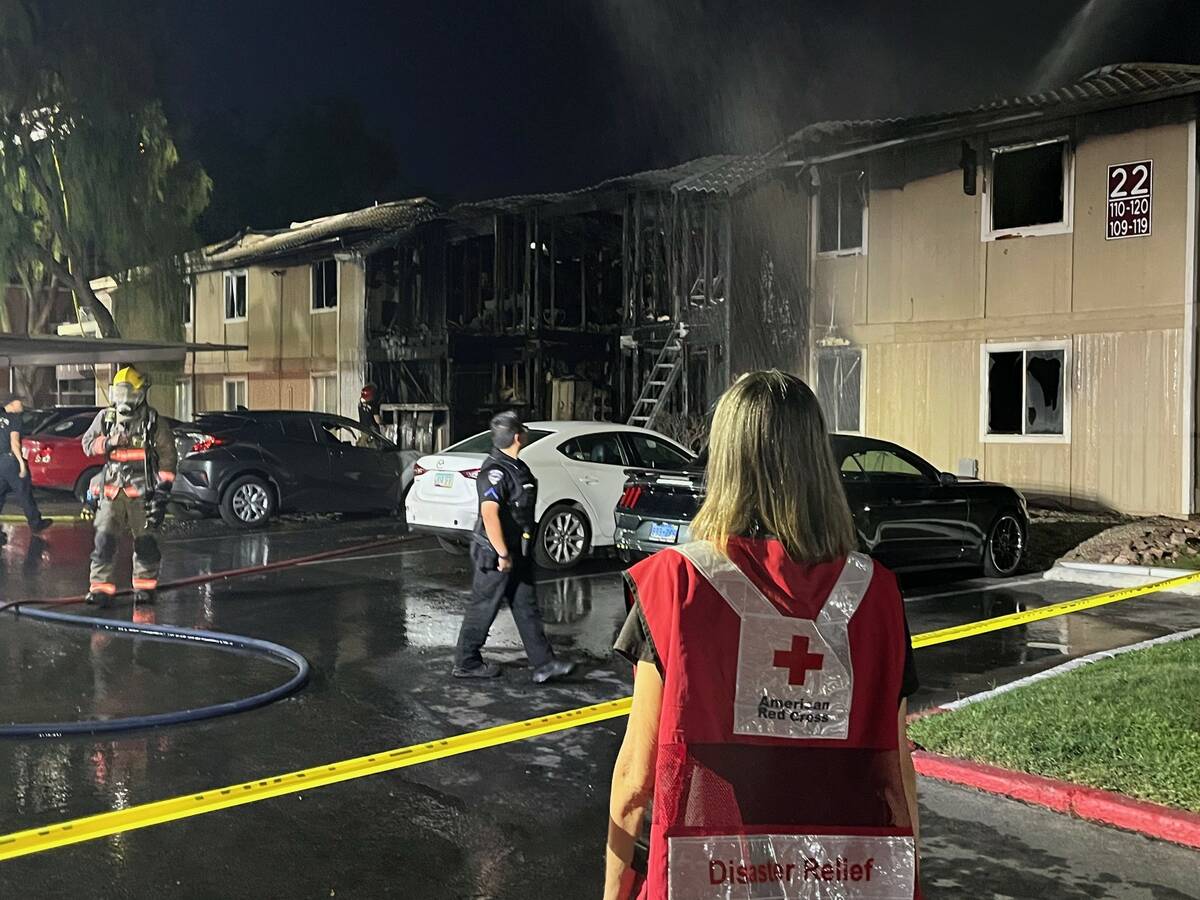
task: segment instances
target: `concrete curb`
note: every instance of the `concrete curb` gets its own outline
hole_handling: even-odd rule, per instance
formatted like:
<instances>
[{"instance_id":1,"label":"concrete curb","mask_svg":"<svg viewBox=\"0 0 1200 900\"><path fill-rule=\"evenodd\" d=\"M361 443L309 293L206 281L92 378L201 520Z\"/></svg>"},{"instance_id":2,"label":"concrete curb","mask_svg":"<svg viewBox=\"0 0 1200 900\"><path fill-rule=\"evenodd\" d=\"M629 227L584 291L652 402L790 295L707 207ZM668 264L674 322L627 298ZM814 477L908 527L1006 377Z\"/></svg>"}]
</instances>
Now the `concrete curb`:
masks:
<instances>
[{"instance_id":1,"label":"concrete curb","mask_svg":"<svg viewBox=\"0 0 1200 900\"><path fill-rule=\"evenodd\" d=\"M1200 815L1130 798L1124 795L1049 778L1009 770L919 750L913 753L914 766L920 775L1007 797L1093 822L1200 849Z\"/></svg>"},{"instance_id":2,"label":"concrete curb","mask_svg":"<svg viewBox=\"0 0 1200 900\"><path fill-rule=\"evenodd\" d=\"M1042 575L1045 580L1073 582L1115 588L1136 587L1189 574L1195 570L1125 565L1119 565L1064 561L1060 560ZM1200 585L1184 585L1169 592L1191 596L1200 596Z\"/></svg>"}]
</instances>

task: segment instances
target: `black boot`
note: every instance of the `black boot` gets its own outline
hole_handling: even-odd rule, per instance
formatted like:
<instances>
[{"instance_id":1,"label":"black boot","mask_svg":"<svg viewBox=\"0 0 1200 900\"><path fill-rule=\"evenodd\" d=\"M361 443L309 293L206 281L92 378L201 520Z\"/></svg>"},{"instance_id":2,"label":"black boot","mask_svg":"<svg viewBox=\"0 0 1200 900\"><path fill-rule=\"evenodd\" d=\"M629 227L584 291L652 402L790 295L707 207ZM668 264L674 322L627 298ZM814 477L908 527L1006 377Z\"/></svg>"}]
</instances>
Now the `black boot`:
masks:
<instances>
[{"instance_id":1,"label":"black boot","mask_svg":"<svg viewBox=\"0 0 1200 900\"><path fill-rule=\"evenodd\" d=\"M134 592L134 601L135 605L154 605L156 601L156 592L151 590L138 590Z\"/></svg>"},{"instance_id":2,"label":"black boot","mask_svg":"<svg viewBox=\"0 0 1200 900\"><path fill-rule=\"evenodd\" d=\"M90 591L85 598L85 604L95 606L101 609L106 609L111 606L112 596L106 592L98 591Z\"/></svg>"}]
</instances>

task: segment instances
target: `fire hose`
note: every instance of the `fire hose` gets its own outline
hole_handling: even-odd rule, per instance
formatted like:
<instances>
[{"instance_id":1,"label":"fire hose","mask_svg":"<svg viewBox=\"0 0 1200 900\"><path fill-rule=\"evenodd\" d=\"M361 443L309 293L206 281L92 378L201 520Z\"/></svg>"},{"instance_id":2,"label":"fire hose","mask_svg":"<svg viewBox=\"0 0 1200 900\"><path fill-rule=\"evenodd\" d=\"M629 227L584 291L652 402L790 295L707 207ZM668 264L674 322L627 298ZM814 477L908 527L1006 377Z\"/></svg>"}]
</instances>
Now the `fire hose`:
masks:
<instances>
[{"instance_id":1,"label":"fire hose","mask_svg":"<svg viewBox=\"0 0 1200 900\"><path fill-rule=\"evenodd\" d=\"M62 597L42 600L35 599L12 601L0 605L0 612L9 611L16 615L55 624L84 627L138 637L181 642L228 651L246 651L291 666L295 672L284 683L247 697L204 706L147 715L70 722L0 724L0 738L58 738L69 735L107 734L200 721L257 709L284 698L302 688L309 678L310 664L300 653L276 643L240 635L172 626L146 624L116 619L81 616L28 607L33 604L56 606L82 603L83 597ZM406 537L395 537L256 566L243 567L160 583L159 590L168 590L282 569L386 546L405 541ZM129 595L132 591L124 591L116 596Z\"/></svg>"}]
</instances>

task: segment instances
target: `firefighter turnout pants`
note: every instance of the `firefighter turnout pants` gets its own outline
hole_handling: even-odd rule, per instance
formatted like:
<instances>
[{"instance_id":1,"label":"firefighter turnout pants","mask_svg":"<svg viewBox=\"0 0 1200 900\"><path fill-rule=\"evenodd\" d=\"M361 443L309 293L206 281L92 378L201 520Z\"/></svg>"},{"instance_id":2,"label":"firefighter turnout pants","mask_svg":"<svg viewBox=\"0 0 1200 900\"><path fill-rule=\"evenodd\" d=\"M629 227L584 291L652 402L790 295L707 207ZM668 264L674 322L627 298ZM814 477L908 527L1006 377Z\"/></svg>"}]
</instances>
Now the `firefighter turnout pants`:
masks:
<instances>
[{"instance_id":1,"label":"firefighter turnout pants","mask_svg":"<svg viewBox=\"0 0 1200 900\"><path fill-rule=\"evenodd\" d=\"M133 574L132 585L135 590L153 591L157 586L161 555L156 537L147 531L146 512L143 498L131 498L119 492L114 498L102 500L94 520L95 539L90 572L91 590L111 594L117 592L114 578L115 556L123 533L128 533L133 539Z\"/></svg>"}]
</instances>

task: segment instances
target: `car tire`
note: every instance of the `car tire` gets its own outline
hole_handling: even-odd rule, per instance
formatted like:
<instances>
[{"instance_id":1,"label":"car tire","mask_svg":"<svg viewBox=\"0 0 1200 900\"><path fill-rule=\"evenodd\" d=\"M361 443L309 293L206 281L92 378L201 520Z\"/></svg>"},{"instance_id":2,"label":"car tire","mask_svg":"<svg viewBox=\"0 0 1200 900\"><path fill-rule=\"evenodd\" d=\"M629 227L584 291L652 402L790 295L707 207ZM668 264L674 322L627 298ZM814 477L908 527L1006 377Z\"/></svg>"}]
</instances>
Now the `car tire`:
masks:
<instances>
[{"instance_id":1,"label":"car tire","mask_svg":"<svg viewBox=\"0 0 1200 900\"><path fill-rule=\"evenodd\" d=\"M101 472L102 467L91 467L80 474L75 483L73 490L74 497L81 502L85 501L87 491L91 481L97 474Z\"/></svg>"},{"instance_id":2,"label":"car tire","mask_svg":"<svg viewBox=\"0 0 1200 900\"><path fill-rule=\"evenodd\" d=\"M219 505L220 517L230 527L246 530L265 526L276 513L276 500L274 490L268 482L259 476L247 475L235 479L223 492Z\"/></svg>"},{"instance_id":3,"label":"car tire","mask_svg":"<svg viewBox=\"0 0 1200 900\"><path fill-rule=\"evenodd\" d=\"M560 571L573 568L589 553L591 534L590 523L584 513L576 507L568 504L558 504L546 511L539 524L534 545L533 557L536 563L543 568Z\"/></svg>"},{"instance_id":4,"label":"car tire","mask_svg":"<svg viewBox=\"0 0 1200 900\"><path fill-rule=\"evenodd\" d=\"M458 541L446 538L440 536L436 536L437 542L443 551L455 556L463 556L467 554L468 550L468 545Z\"/></svg>"},{"instance_id":5,"label":"car tire","mask_svg":"<svg viewBox=\"0 0 1200 900\"><path fill-rule=\"evenodd\" d=\"M983 549L983 574L990 578L1002 578L1011 577L1019 568L1025 554L1026 531L1022 525L1018 514L1012 510L1003 510L998 514L989 531Z\"/></svg>"}]
</instances>

